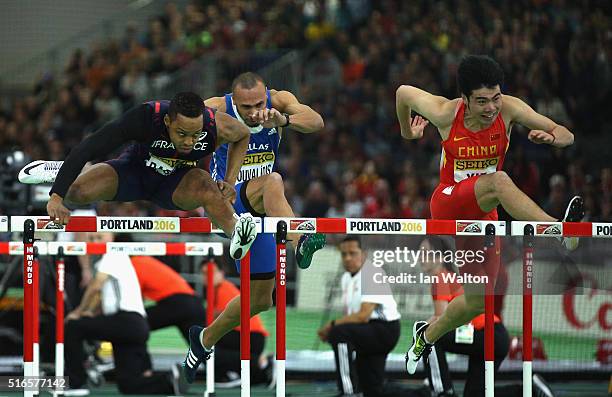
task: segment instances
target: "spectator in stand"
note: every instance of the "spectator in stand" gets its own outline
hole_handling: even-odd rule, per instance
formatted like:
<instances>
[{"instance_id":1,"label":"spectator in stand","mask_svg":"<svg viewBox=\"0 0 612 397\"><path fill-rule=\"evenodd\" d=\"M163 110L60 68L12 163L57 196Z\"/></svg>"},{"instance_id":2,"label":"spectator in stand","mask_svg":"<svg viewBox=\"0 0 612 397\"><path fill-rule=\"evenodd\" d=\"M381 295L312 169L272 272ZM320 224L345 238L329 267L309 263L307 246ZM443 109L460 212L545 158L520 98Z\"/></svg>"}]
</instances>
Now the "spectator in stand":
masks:
<instances>
[{"instance_id":1,"label":"spectator in stand","mask_svg":"<svg viewBox=\"0 0 612 397\"><path fill-rule=\"evenodd\" d=\"M549 182L550 191L547 202L543 208L546 212L559 219L562 218L565 211L566 204L569 196L565 179L562 175L557 174L552 176Z\"/></svg>"}]
</instances>

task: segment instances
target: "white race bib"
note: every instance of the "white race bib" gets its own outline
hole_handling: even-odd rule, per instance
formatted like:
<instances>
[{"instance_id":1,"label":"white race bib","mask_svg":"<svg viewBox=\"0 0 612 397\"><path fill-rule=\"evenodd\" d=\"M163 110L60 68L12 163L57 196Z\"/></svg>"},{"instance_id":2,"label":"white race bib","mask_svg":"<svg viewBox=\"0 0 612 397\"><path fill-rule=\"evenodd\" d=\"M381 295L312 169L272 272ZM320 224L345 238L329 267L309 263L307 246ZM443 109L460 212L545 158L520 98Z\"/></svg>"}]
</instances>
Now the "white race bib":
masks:
<instances>
[{"instance_id":1,"label":"white race bib","mask_svg":"<svg viewBox=\"0 0 612 397\"><path fill-rule=\"evenodd\" d=\"M473 160L459 159L454 159L454 178L455 182L459 182L473 176L495 173L497 170L497 166L500 158L494 157L492 158L480 159Z\"/></svg>"},{"instance_id":2,"label":"white race bib","mask_svg":"<svg viewBox=\"0 0 612 397\"><path fill-rule=\"evenodd\" d=\"M145 160L145 165L151 168L160 174L166 176L172 174L177 168L184 167L197 167L197 161L193 160L187 160L168 158L160 157L150 154L149 159Z\"/></svg>"},{"instance_id":3,"label":"white race bib","mask_svg":"<svg viewBox=\"0 0 612 397\"><path fill-rule=\"evenodd\" d=\"M246 155L242 166L236 181L238 183L266 175L272 173L275 160L275 155L273 151L266 152L250 153Z\"/></svg>"},{"instance_id":4,"label":"white race bib","mask_svg":"<svg viewBox=\"0 0 612 397\"><path fill-rule=\"evenodd\" d=\"M455 331L455 343L462 344L472 344L474 339L474 326L470 323L459 327Z\"/></svg>"},{"instance_id":5,"label":"white race bib","mask_svg":"<svg viewBox=\"0 0 612 397\"><path fill-rule=\"evenodd\" d=\"M165 159L152 155L150 155L149 159L145 160L145 165L151 168L160 174L165 175L169 175L174 172L175 168L175 164L173 162L167 161L169 159Z\"/></svg>"}]
</instances>

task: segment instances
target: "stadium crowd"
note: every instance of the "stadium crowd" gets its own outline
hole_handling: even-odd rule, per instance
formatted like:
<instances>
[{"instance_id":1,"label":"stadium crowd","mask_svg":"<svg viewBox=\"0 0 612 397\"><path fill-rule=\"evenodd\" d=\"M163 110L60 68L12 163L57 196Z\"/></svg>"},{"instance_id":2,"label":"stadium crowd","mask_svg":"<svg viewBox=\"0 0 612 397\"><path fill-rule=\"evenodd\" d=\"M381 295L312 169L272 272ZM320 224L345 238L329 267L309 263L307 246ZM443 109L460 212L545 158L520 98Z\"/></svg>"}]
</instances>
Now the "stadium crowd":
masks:
<instances>
[{"instance_id":1,"label":"stadium crowd","mask_svg":"<svg viewBox=\"0 0 612 397\"><path fill-rule=\"evenodd\" d=\"M314 138L288 133L283 139L281 165L287 192L296 213L306 216L386 217L429 218L429 197L438 180L439 136L430 126L421 141L402 141L395 113L394 92L400 84L412 84L450 98L457 95L454 74L462 54L483 52L494 57L506 70L504 92L523 98L538 111L569 127L577 135L574 147L563 151L535 145L527 140L525 131L514 128L505 169L515 182L550 213L560 217L569 196L579 192L584 196L588 220L612 221L612 170L600 153L611 141L601 138L612 126L605 111L612 98L612 71L609 64L612 53L612 23L603 1L528 0L512 1L442 1L300 0L274 0L262 8L249 1L236 0L221 2L193 1L183 8L168 2L162 15L149 21L148 27L129 25L122 37L93 44L90 48L75 50L63 71L55 75L44 71L27 96L16 100L0 112L0 148L20 149L34 159L61 160L86 135L161 88L172 85L172 74L199 57L210 56L219 50L300 49L306 57L300 95L303 102L311 104L325 119L325 130ZM97 210L102 214L137 214L155 209L126 203L119 206L102 203ZM232 75L218 81L218 94L228 90Z\"/></svg>"}]
</instances>

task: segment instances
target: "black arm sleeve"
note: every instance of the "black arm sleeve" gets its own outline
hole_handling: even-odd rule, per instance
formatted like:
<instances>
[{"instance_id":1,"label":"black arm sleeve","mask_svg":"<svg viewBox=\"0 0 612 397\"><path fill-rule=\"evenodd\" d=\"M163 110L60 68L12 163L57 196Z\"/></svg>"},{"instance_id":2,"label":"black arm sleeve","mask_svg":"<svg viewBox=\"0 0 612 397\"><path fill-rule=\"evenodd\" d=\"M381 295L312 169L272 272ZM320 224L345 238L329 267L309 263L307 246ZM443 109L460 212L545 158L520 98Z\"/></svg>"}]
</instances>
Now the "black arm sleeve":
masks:
<instances>
[{"instance_id":1,"label":"black arm sleeve","mask_svg":"<svg viewBox=\"0 0 612 397\"><path fill-rule=\"evenodd\" d=\"M77 146L73 148L61 167L51 190L50 194L55 193L64 198L70 186L77 177L86 163L91 160L102 157L115 150L125 143L133 140L140 141L146 140L147 133L150 129L151 119L150 115L151 111L150 107L143 104L129 110L119 118L106 124L97 131L85 139Z\"/></svg>"}]
</instances>

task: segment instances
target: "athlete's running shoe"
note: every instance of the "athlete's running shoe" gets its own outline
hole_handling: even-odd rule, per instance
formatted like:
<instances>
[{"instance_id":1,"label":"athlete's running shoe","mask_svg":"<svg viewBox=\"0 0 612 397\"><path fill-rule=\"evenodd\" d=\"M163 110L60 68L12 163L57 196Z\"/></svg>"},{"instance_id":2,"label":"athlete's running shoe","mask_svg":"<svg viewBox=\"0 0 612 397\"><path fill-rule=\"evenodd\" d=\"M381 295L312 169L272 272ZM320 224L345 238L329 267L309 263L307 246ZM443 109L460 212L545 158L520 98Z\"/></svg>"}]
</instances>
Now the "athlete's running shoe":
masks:
<instances>
[{"instance_id":1,"label":"athlete's running shoe","mask_svg":"<svg viewBox=\"0 0 612 397\"><path fill-rule=\"evenodd\" d=\"M314 234L303 234L300 238L298 242L296 253L296 258L298 266L302 269L307 269L311 264L312 258L315 252L321 249L325 246L326 242L326 237L324 234L316 233Z\"/></svg>"},{"instance_id":2,"label":"athlete's running shoe","mask_svg":"<svg viewBox=\"0 0 612 397\"><path fill-rule=\"evenodd\" d=\"M415 374L418 362L422 357L425 361L430 353L433 345L426 342L425 340L424 333L429 324L425 321L416 321L413 326L413 330L412 343L405 357L406 364L406 368L409 374Z\"/></svg>"},{"instance_id":3,"label":"athlete's running shoe","mask_svg":"<svg viewBox=\"0 0 612 397\"><path fill-rule=\"evenodd\" d=\"M230 248L230 255L233 259L238 260L242 259L246 254L255 240L257 233L257 228L253 216L248 213L244 213L239 216L237 220L231 237Z\"/></svg>"},{"instance_id":4,"label":"athlete's running shoe","mask_svg":"<svg viewBox=\"0 0 612 397\"><path fill-rule=\"evenodd\" d=\"M53 183L64 161L51 161L37 160L26 165L18 174L18 179L21 183L28 184L34 184Z\"/></svg>"},{"instance_id":5,"label":"athlete's running shoe","mask_svg":"<svg viewBox=\"0 0 612 397\"><path fill-rule=\"evenodd\" d=\"M209 350L205 349L200 340L200 336L204 328L200 326L194 325L189 328L189 349L185 359L182 364L184 376L188 383L192 383L195 379L198 367L204 361L209 359L214 349Z\"/></svg>"},{"instance_id":6,"label":"athlete's running shoe","mask_svg":"<svg viewBox=\"0 0 612 397\"><path fill-rule=\"evenodd\" d=\"M562 222L580 222L583 218L585 214L584 209L584 203L582 197L578 196L574 196L570 201L566 209ZM577 237L563 237L562 242L563 246L568 250L571 251L575 250L578 246L579 240Z\"/></svg>"}]
</instances>

